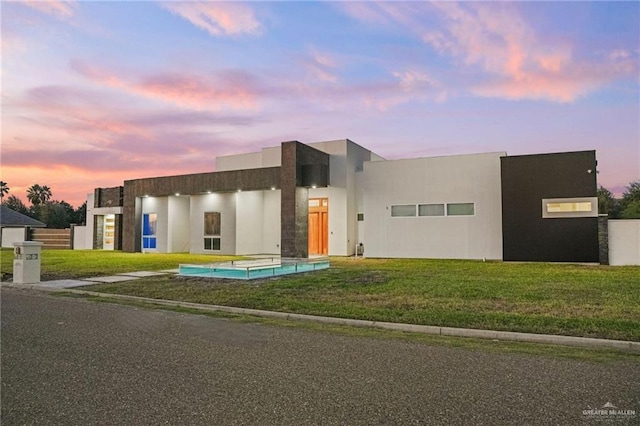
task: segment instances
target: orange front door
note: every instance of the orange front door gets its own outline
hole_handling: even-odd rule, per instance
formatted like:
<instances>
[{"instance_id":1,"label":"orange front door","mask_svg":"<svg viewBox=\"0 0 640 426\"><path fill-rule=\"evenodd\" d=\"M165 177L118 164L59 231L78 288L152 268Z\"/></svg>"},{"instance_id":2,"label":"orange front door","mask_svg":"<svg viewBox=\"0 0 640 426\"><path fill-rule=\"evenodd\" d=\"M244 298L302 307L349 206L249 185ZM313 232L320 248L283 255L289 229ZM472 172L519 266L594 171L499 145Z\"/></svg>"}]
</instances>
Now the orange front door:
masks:
<instances>
[{"instance_id":1,"label":"orange front door","mask_svg":"<svg viewBox=\"0 0 640 426\"><path fill-rule=\"evenodd\" d=\"M328 198L317 198L315 199L309 199L308 235L308 249L309 255L328 255Z\"/></svg>"}]
</instances>

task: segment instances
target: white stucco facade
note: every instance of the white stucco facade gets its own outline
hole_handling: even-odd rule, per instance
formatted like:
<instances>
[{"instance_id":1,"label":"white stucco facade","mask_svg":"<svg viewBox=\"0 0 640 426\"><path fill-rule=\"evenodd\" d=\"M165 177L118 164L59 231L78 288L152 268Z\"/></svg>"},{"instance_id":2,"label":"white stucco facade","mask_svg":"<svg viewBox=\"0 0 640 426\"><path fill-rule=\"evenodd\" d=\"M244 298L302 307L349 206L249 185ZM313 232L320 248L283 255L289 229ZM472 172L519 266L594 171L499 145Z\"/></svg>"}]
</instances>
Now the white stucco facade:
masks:
<instances>
[{"instance_id":1,"label":"white stucco facade","mask_svg":"<svg viewBox=\"0 0 640 426\"><path fill-rule=\"evenodd\" d=\"M500 158L505 152L494 153L372 162L365 162L359 186L362 192L363 233L360 237L364 245L364 253L368 257L502 259L501 193ZM473 215L447 215L448 204L473 203ZM407 206L416 205L416 216L393 217L391 213L393 206ZM419 216L419 205L442 205L443 214L434 216Z\"/></svg>"},{"instance_id":2,"label":"white stucco facade","mask_svg":"<svg viewBox=\"0 0 640 426\"><path fill-rule=\"evenodd\" d=\"M608 220L609 247L609 264L618 266L627 265L640 265L640 219L628 220Z\"/></svg>"}]
</instances>

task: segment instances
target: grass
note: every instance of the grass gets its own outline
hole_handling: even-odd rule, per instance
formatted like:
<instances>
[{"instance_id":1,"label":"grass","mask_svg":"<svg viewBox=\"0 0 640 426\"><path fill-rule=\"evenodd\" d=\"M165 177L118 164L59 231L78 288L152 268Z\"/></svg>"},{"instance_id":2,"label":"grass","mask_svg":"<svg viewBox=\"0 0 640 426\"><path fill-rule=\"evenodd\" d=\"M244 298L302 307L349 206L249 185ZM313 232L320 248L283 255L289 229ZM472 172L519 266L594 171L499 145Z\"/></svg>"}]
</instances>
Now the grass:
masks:
<instances>
[{"instance_id":1,"label":"grass","mask_svg":"<svg viewBox=\"0 0 640 426\"><path fill-rule=\"evenodd\" d=\"M483 262L458 260L373 259L333 258L331 269L311 273L247 282L165 276L113 284L100 284L89 287L94 291L268 310L392 322L578 336L640 341L640 267L617 267L559 264ZM77 251L46 251L43 255L43 273L62 278L79 277L125 271L175 268L180 263L212 262L211 256L186 255L128 254L115 252ZM5 255L3 251L2 272L6 272Z\"/></svg>"},{"instance_id":2,"label":"grass","mask_svg":"<svg viewBox=\"0 0 640 426\"><path fill-rule=\"evenodd\" d=\"M237 259L237 256L222 256L196 255L184 253L173 254L141 253L125 253L118 251L71 250L43 250L41 270L43 280L68 279L83 278L144 270L157 271L177 268L180 263L204 263ZM0 254L0 272L4 276L12 273L13 266L13 249L1 249Z\"/></svg>"}]
</instances>

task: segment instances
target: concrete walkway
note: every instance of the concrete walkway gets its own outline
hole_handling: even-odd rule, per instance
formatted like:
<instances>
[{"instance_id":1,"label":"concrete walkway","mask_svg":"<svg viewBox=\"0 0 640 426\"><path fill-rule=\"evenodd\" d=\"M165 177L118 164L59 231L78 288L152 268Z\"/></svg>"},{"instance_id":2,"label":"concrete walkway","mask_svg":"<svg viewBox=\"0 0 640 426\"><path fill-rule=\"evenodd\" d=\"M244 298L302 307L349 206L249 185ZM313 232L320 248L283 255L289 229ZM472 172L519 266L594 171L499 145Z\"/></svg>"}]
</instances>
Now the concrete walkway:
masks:
<instances>
[{"instance_id":1,"label":"concrete walkway","mask_svg":"<svg viewBox=\"0 0 640 426\"><path fill-rule=\"evenodd\" d=\"M140 297L136 296L101 293L73 288L100 283L108 283L137 280L141 277L164 275L175 271L152 272L148 271L141 271L110 276L88 278L79 280L65 280L47 281L36 284L24 284L2 283L6 287L36 289L46 291L54 291L65 290L71 293L112 299L133 301L171 307L185 307L205 312L222 312L234 314L289 320L303 321L359 327L376 328L433 335L476 338L498 340L597 348L604 348L620 350L628 352L640 353L640 342L553 335L459 328L383 322L321 316L269 311L216 305L208 305L188 302Z\"/></svg>"}]
</instances>

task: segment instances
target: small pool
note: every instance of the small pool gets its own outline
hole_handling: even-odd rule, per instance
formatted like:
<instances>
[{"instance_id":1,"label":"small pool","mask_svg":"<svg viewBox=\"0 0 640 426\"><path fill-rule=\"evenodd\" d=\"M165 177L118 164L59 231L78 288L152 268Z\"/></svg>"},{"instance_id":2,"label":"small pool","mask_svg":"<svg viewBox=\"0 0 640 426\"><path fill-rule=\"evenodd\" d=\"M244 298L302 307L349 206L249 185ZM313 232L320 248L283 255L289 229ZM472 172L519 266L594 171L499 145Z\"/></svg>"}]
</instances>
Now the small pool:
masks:
<instances>
[{"instance_id":1,"label":"small pool","mask_svg":"<svg viewBox=\"0 0 640 426\"><path fill-rule=\"evenodd\" d=\"M262 259L235 261L200 265L184 264L179 265L179 276L217 278L238 279L247 280L307 272L330 268L329 258L298 259L289 259L269 258L267 259Z\"/></svg>"}]
</instances>

